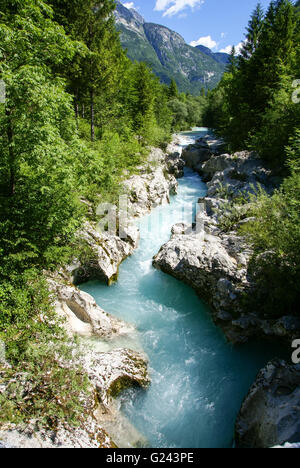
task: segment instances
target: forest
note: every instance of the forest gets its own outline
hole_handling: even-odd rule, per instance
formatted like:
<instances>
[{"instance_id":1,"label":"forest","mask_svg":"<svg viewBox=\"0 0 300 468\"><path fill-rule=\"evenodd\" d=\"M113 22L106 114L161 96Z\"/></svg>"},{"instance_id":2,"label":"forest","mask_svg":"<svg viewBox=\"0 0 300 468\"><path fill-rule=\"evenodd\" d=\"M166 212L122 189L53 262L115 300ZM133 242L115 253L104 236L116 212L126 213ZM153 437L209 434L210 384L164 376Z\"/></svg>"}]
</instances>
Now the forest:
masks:
<instances>
[{"instance_id":1,"label":"forest","mask_svg":"<svg viewBox=\"0 0 300 468\"><path fill-rule=\"evenodd\" d=\"M216 129L217 133L226 140L229 152L245 150L256 151L278 178L278 189L271 198L264 191L260 191L252 198L248 215L256 220L244 226L242 234L246 234L254 248L254 253L251 264L252 272L259 286L255 294L246 298L247 307L260 308L261 314L270 317L278 317L290 314L299 314L300 282L300 224L299 220L300 206L300 106L299 102L300 52L300 23L299 6L288 0L272 1L266 13L258 3L248 25L244 45L239 56L232 50L230 64L218 87L209 94L205 117L207 125Z\"/></svg>"}]
</instances>

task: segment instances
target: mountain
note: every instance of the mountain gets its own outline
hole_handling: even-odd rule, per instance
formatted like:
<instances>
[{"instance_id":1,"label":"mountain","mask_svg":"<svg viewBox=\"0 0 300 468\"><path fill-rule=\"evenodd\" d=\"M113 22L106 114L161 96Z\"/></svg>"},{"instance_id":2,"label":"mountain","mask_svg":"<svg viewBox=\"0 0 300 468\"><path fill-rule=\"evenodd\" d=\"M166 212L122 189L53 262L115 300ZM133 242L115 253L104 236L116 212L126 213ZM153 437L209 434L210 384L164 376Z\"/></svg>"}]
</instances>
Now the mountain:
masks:
<instances>
[{"instance_id":1,"label":"mountain","mask_svg":"<svg viewBox=\"0 0 300 468\"><path fill-rule=\"evenodd\" d=\"M229 54L220 52L216 53L212 52L211 49L201 45L197 46L196 47L196 48L205 54L212 58L219 63L226 65L229 63L230 56Z\"/></svg>"},{"instance_id":2,"label":"mountain","mask_svg":"<svg viewBox=\"0 0 300 468\"><path fill-rule=\"evenodd\" d=\"M117 29L119 30L121 42L131 60L143 61L149 64L157 76L165 83L169 84L172 78L174 78L180 91L188 92L192 94L199 94L202 88L212 89L218 84L224 72L227 61L223 56L224 54L213 54L208 48L209 53L200 48L192 47L186 43L182 36L175 32L164 26L152 23L147 23L138 12L133 9L129 9L117 1L115 14Z\"/></svg>"}]
</instances>

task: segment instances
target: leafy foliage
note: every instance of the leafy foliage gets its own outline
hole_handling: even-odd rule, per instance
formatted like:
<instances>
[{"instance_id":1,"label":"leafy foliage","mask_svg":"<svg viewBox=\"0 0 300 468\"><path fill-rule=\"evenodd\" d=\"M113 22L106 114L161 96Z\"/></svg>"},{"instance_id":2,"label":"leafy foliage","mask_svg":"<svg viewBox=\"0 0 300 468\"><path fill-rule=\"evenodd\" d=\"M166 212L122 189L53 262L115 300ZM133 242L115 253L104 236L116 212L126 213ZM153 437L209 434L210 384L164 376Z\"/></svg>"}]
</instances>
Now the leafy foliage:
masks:
<instances>
[{"instance_id":1,"label":"leafy foliage","mask_svg":"<svg viewBox=\"0 0 300 468\"><path fill-rule=\"evenodd\" d=\"M299 314L299 308L300 290L299 286L300 272L300 225L299 221L300 203L300 176L299 171L295 172L285 180L280 190L276 191L272 197L262 192L257 197L253 206L253 214L256 219L244 227L243 233L247 235L254 248L254 255L252 259L250 270L257 283L257 289L251 299L252 306L255 307L254 303L260 304L261 312L267 317L276 317Z\"/></svg>"}]
</instances>

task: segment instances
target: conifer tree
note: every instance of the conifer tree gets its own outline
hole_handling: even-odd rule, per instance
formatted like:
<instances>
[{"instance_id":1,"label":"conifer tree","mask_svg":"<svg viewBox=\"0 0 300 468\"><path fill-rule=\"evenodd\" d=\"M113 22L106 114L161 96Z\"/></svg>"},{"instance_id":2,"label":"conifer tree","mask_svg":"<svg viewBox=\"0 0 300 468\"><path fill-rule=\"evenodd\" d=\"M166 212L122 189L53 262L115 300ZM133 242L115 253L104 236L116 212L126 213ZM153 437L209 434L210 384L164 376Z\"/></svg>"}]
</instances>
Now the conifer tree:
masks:
<instances>
[{"instance_id":1,"label":"conifer tree","mask_svg":"<svg viewBox=\"0 0 300 468\"><path fill-rule=\"evenodd\" d=\"M174 79L172 79L170 84L169 87L169 92L168 94L170 99L177 98L179 94L177 85Z\"/></svg>"},{"instance_id":2,"label":"conifer tree","mask_svg":"<svg viewBox=\"0 0 300 468\"><path fill-rule=\"evenodd\" d=\"M231 53L230 52L229 62L226 68L226 72L230 73L234 73L236 70L238 62L238 60L236 56L236 50L235 46L232 46Z\"/></svg>"},{"instance_id":3,"label":"conifer tree","mask_svg":"<svg viewBox=\"0 0 300 468\"><path fill-rule=\"evenodd\" d=\"M241 55L244 60L248 60L253 55L256 50L259 43L260 36L263 28L264 16L264 12L261 3L258 3L252 15L247 28L246 39L241 50Z\"/></svg>"},{"instance_id":4,"label":"conifer tree","mask_svg":"<svg viewBox=\"0 0 300 468\"><path fill-rule=\"evenodd\" d=\"M115 6L114 0L73 0L66 2L59 0L50 0L55 8L55 18L62 24L73 39L80 40L86 45L88 49L83 58L79 58L79 62L74 61L70 76L71 91L75 98L75 108L78 115L79 101L88 100L90 109L91 140L95 140L95 127L97 117L99 125L101 124L101 117L105 112L103 106L112 101L117 90L126 61L125 55L122 49L116 29L113 13Z\"/></svg>"},{"instance_id":5,"label":"conifer tree","mask_svg":"<svg viewBox=\"0 0 300 468\"><path fill-rule=\"evenodd\" d=\"M146 64L142 62L135 64L133 71L131 86L131 100L130 104L132 117L133 121L134 129L141 137L146 137L145 133L149 127L148 123L153 122L154 117L155 87L155 82L154 77Z\"/></svg>"}]
</instances>

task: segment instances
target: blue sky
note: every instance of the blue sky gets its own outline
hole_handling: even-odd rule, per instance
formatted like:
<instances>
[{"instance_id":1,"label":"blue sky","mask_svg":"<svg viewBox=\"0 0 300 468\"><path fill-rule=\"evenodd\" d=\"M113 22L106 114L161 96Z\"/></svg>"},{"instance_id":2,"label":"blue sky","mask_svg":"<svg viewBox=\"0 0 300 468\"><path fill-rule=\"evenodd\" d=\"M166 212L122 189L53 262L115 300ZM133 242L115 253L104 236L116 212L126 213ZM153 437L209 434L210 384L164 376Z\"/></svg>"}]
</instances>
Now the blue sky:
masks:
<instances>
[{"instance_id":1,"label":"blue sky","mask_svg":"<svg viewBox=\"0 0 300 468\"><path fill-rule=\"evenodd\" d=\"M147 21L164 25L181 34L187 42L193 45L201 44L209 47L216 51L230 51L232 45L237 46L244 38L245 28L252 12L257 4L258 0L131 0L121 0L127 6L134 6ZM261 0L261 3L265 9L269 6L270 0Z\"/></svg>"}]
</instances>

